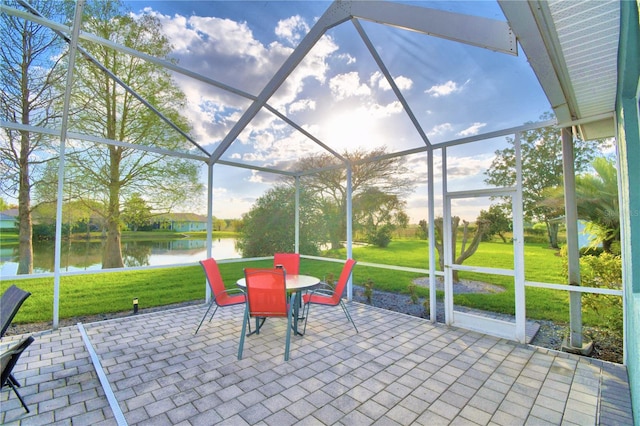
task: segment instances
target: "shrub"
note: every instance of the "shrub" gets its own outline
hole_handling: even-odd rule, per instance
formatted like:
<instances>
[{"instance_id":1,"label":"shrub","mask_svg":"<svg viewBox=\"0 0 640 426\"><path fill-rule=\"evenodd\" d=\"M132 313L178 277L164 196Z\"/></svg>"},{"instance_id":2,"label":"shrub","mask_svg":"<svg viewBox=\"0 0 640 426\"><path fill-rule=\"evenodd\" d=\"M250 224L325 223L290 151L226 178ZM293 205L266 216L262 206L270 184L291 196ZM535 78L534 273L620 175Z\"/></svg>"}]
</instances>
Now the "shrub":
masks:
<instances>
[{"instance_id":1,"label":"shrub","mask_svg":"<svg viewBox=\"0 0 640 426\"><path fill-rule=\"evenodd\" d=\"M366 282L363 284L364 288L364 296L365 296L368 303L370 304L372 303L372 299L374 283L372 279L368 278Z\"/></svg>"},{"instance_id":2,"label":"shrub","mask_svg":"<svg viewBox=\"0 0 640 426\"><path fill-rule=\"evenodd\" d=\"M332 287L334 287L335 283L335 277L333 273L329 273L325 275L325 283Z\"/></svg>"},{"instance_id":3,"label":"shrub","mask_svg":"<svg viewBox=\"0 0 640 426\"><path fill-rule=\"evenodd\" d=\"M381 248L384 248L388 246L391 240L391 236L393 227L388 225L384 225L377 229L374 234L368 236L368 241L369 243Z\"/></svg>"},{"instance_id":4,"label":"shrub","mask_svg":"<svg viewBox=\"0 0 640 426\"><path fill-rule=\"evenodd\" d=\"M608 253L603 253L598 256L583 256L580 260L582 285L588 287L614 289L619 290L622 288L622 261L620 256L616 256ZM608 295L587 293L582 297L583 307L592 309L597 313L604 316L610 328L622 332L623 324L622 314L623 310L623 304L622 297Z\"/></svg>"},{"instance_id":5,"label":"shrub","mask_svg":"<svg viewBox=\"0 0 640 426\"><path fill-rule=\"evenodd\" d=\"M412 283L408 285L408 290L411 301L413 304L417 304L419 300L419 297L416 290L417 288L416 284Z\"/></svg>"},{"instance_id":6,"label":"shrub","mask_svg":"<svg viewBox=\"0 0 640 426\"><path fill-rule=\"evenodd\" d=\"M622 287L622 263L621 256L603 252L598 255L586 255L580 257L580 275L581 281L580 285L585 287L602 288L620 290ZM583 309L589 309L601 316L609 329L622 334L623 322L622 314L623 310L623 302L622 297L609 295L589 293L584 293L581 299ZM568 264L567 249L564 245L560 251L563 261L563 271L565 278L568 277Z\"/></svg>"},{"instance_id":7,"label":"shrub","mask_svg":"<svg viewBox=\"0 0 640 426\"><path fill-rule=\"evenodd\" d=\"M590 247L584 247L580 248L580 255L581 257L586 256L598 256L602 254L604 250L600 247L592 247L588 246Z\"/></svg>"},{"instance_id":8,"label":"shrub","mask_svg":"<svg viewBox=\"0 0 640 426\"><path fill-rule=\"evenodd\" d=\"M33 240L54 240L56 232L56 227L55 223L51 224L35 224L32 226L33 236ZM63 223L61 232L63 237L69 235L69 224Z\"/></svg>"}]
</instances>

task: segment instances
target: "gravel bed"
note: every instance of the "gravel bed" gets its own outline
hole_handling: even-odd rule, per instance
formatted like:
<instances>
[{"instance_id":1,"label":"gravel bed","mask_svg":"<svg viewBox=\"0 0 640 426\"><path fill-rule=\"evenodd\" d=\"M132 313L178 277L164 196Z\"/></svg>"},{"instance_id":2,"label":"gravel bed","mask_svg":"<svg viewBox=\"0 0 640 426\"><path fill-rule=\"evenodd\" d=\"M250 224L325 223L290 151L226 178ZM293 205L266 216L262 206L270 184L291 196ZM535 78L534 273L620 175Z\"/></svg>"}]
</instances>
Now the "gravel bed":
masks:
<instances>
[{"instance_id":1,"label":"gravel bed","mask_svg":"<svg viewBox=\"0 0 640 426\"><path fill-rule=\"evenodd\" d=\"M423 305L425 298L420 298L417 304L412 303L409 295L373 290L371 304L364 295L364 288L359 286L353 286L353 300L358 303L369 304L373 306L423 318L430 318ZM623 363L622 338L607 330L588 327L584 327L584 334L586 338L591 339L594 343L594 350L589 356L595 359L618 363ZM530 344L537 346L560 351L569 329L568 324L557 324L551 321L536 320L540 327ZM471 283L467 282L462 285L454 285L454 293L459 293L485 291L480 283ZM444 303L439 300L436 304L436 321L444 324Z\"/></svg>"}]
</instances>

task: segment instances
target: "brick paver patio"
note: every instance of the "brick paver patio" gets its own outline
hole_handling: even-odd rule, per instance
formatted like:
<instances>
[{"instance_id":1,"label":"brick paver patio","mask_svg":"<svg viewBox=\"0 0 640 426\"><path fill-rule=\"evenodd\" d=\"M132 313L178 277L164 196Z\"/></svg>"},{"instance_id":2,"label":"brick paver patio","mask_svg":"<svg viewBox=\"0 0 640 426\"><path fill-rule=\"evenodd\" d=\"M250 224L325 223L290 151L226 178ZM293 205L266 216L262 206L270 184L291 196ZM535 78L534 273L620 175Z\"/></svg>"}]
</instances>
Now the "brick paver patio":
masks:
<instances>
[{"instance_id":1,"label":"brick paver patio","mask_svg":"<svg viewBox=\"0 0 640 426\"><path fill-rule=\"evenodd\" d=\"M243 306L220 309L211 323L205 322L197 335L193 333L206 307L201 305L63 328L38 334L14 371L32 413L25 413L14 394L4 388L0 396L0 420L3 424L92 425L271 425L275 426L337 424L352 425L443 425L452 424L483 425L561 425L632 424L630 392L625 366L529 346L352 302L349 308L360 331L357 335L339 308L313 307L305 337L292 337L290 362L283 361L286 320L269 319L260 334L246 338L243 360L236 360ZM6 336L1 343L3 348L21 336ZM99 365L93 365L90 351L94 349Z\"/></svg>"}]
</instances>

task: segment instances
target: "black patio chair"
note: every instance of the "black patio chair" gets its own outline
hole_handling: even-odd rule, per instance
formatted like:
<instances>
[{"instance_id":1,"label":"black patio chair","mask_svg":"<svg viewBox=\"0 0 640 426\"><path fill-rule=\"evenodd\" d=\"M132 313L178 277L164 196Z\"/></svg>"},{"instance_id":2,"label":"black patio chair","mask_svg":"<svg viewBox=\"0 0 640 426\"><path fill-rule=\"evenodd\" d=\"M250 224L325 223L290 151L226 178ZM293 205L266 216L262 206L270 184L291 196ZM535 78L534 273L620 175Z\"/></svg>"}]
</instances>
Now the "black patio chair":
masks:
<instances>
[{"instance_id":1,"label":"black patio chair","mask_svg":"<svg viewBox=\"0 0 640 426\"><path fill-rule=\"evenodd\" d=\"M5 291L0 299L0 338L2 338L25 300L31 295L31 293L23 290L14 285L13 285Z\"/></svg>"},{"instance_id":2,"label":"black patio chair","mask_svg":"<svg viewBox=\"0 0 640 426\"><path fill-rule=\"evenodd\" d=\"M24 302L32 293L25 291L14 285L11 285L3 294L0 299L0 339L4 337L5 333L12 322L15 316ZM16 386L20 386L12 375L11 379Z\"/></svg>"},{"instance_id":3,"label":"black patio chair","mask_svg":"<svg viewBox=\"0 0 640 426\"><path fill-rule=\"evenodd\" d=\"M0 389L2 389L6 386L10 387L15 393L28 414L30 411L17 389L20 386L13 376L12 371L24 351L34 340L33 336L29 336L19 341L19 342L0 355L0 364L1 368L0 381Z\"/></svg>"}]
</instances>

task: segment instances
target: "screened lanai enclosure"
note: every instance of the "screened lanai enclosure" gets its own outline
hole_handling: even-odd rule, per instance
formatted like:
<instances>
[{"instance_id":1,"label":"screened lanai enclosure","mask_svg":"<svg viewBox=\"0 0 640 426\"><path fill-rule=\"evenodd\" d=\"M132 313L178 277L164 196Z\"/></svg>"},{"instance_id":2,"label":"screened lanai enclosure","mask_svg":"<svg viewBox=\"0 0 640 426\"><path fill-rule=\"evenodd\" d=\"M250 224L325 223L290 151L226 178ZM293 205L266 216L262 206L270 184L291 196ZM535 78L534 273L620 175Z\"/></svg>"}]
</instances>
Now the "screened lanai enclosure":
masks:
<instances>
[{"instance_id":1,"label":"screened lanai enclosure","mask_svg":"<svg viewBox=\"0 0 640 426\"><path fill-rule=\"evenodd\" d=\"M353 257L354 227L363 211L353 201L380 182L361 183L361 174L381 163L393 163L396 188L383 188L398 199L409 223L427 223L423 267L409 267L399 258L395 264L358 263L363 266L423 273L429 279L431 320L436 321L436 288L443 281L445 323L523 342L527 341L526 288L550 288L571 294L571 320L580 323L580 293L597 292L623 297L623 290L590 289L568 284L579 283L577 220L574 177L580 166L574 159L574 140L595 141L599 150L625 164L628 140L615 139L624 124L616 114L620 73L621 20L634 9L615 1L485 2L379 2L375 1L297 2L136 1L117 3L3 1L1 6L3 31L3 196L19 206L19 228L32 226L23 219L34 206L32 222L55 230L49 269L41 268L24 241L9 254L2 253L2 278L53 277L54 322L57 326L60 276L98 272L65 269L62 241L73 223L98 221L104 236L101 271L146 266L123 261L119 229L125 204L136 198L153 210L207 215L207 258L212 255L214 218L241 218L261 196L284 186L290 189L293 209L291 250L311 259L332 261L304 249L316 241L305 232L321 212L305 202L311 183L339 176L339 212L333 216L348 257ZM551 127L563 153L553 165L542 162L538 167L560 168L565 178L563 204L570 279L542 282L527 274L536 258L524 246L523 142ZM456 261L455 217L473 224L481 213L497 202L506 203L512 240L509 263ZM458 310L454 302L454 274L471 271L513 287L513 320ZM438 265L436 222L442 217L442 266ZM499 163L505 179L489 178ZM630 179L626 171L619 170L623 185ZM625 136L637 143L632 127ZM572 336L580 347L579 326ZM631 234L633 221L622 227ZM506 152L512 161L500 162Z\"/></svg>"}]
</instances>

